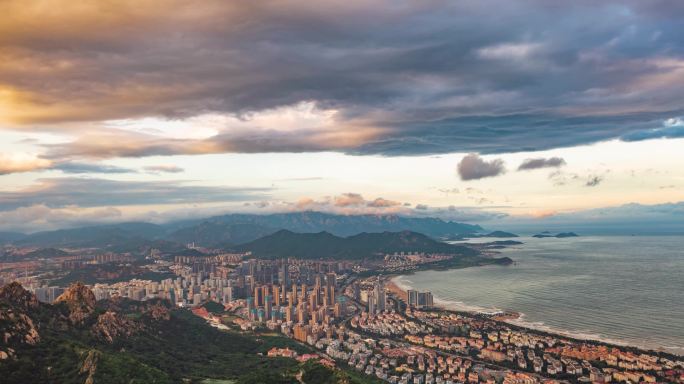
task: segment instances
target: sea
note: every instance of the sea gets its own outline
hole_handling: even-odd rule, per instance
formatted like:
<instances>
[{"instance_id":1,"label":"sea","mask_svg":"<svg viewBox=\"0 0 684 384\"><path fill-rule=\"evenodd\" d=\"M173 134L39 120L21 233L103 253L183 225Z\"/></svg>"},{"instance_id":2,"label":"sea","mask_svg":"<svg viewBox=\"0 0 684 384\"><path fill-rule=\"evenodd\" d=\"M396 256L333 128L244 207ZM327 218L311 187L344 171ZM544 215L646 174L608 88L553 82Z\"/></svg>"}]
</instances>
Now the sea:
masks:
<instances>
[{"instance_id":1,"label":"sea","mask_svg":"<svg viewBox=\"0 0 684 384\"><path fill-rule=\"evenodd\" d=\"M501 250L501 256L509 256L515 263L509 266L489 266L441 271L423 271L395 278L394 282L403 289L429 290L433 293L436 303L450 309L488 313L502 311L518 312L521 317L510 322L515 324L583 339L591 339L684 355L684 236L583 236L570 238L546 238L522 237L514 239L525 243Z\"/></svg>"}]
</instances>

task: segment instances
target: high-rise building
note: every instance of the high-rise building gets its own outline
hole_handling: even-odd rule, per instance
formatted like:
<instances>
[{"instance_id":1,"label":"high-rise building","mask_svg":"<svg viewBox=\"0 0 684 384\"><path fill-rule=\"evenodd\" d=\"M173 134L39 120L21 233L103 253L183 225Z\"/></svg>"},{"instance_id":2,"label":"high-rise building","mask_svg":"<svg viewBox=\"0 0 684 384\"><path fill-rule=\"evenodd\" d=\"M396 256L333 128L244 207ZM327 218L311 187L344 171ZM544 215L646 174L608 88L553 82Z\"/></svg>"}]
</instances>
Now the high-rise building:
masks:
<instances>
[{"instance_id":1,"label":"high-rise building","mask_svg":"<svg viewBox=\"0 0 684 384\"><path fill-rule=\"evenodd\" d=\"M318 308L318 304L316 299L316 295L311 295L309 298L309 306L313 312L315 310Z\"/></svg>"},{"instance_id":2,"label":"high-rise building","mask_svg":"<svg viewBox=\"0 0 684 384\"><path fill-rule=\"evenodd\" d=\"M298 322L300 324L306 324L306 323L308 319L308 313L306 305L303 301L297 308Z\"/></svg>"},{"instance_id":3,"label":"high-rise building","mask_svg":"<svg viewBox=\"0 0 684 384\"><path fill-rule=\"evenodd\" d=\"M407 290L407 303L408 307L415 308L417 307L418 303L418 291L416 290Z\"/></svg>"},{"instance_id":4,"label":"high-rise building","mask_svg":"<svg viewBox=\"0 0 684 384\"><path fill-rule=\"evenodd\" d=\"M285 318L287 322L293 322L294 320L294 307L290 304L289 303L285 310Z\"/></svg>"},{"instance_id":5,"label":"high-rise building","mask_svg":"<svg viewBox=\"0 0 684 384\"><path fill-rule=\"evenodd\" d=\"M326 286L327 288L326 293L328 305L332 305L331 306L335 304L335 298L336 278L336 274L332 272L330 272L326 274Z\"/></svg>"},{"instance_id":6,"label":"high-rise building","mask_svg":"<svg viewBox=\"0 0 684 384\"><path fill-rule=\"evenodd\" d=\"M279 273L279 283L286 288L290 285L289 278L289 267L288 262L286 259L284 262L283 260Z\"/></svg>"},{"instance_id":7,"label":"high-rise building","mask_svg":"<svg viewBox=\"0 0 684 384\"><path fill-rule=\"evenodd\" d=\"M374 296L373 295L369 295L368 300L368 313L371 315L375 315L376 313L376 300Z\"/></svg>"},{"instance_id":8,"label":"high-rise building","mask_svg":"<svg viewBox=\"0 0 684 384\"><path fill-rule=\"evenodd\" d=\"M422 292L418 293L417 307L420 308L430 307L434 306L432 293L429 291L425 291L427 292Z\"/></svg>"},{"instance_id":9,"label":"high-rise building","mask_svg":"<svg viewBox=\"0 0 684 384\"><path fill-rule=\"evenodd\" d=\"M272 290L273 288L273 294L274 302L276 306L281 306L281 302L280 287L277 285L273 285Z\"/></svg>"},{"instance_id":10,"label":"high-rise building","mask_svg":"<svg viewBox=\"0 0 684 384\"><path fill-rule=\"evenodd\" d=\"M281 285L280 293L281 295L281 303L284 304L286 300L287 297L286 296L288 292L287 291L286 285L282 284L284 285Z\"/></svg>"},{"instance_id":11,"label":"high-rise building","mask_svg":"<svg viewBox=\"0 0 684 384\"><path fill-rule=\"evenodd\" d=\"M272 309L272 297L271 295L267 295L265 298L265 302L264 307L266 321L271 319Z\"/></svg>"},{"instance_id":12,"label":"high-rise building","mask_svg":"<svg viewBox=\"0 0 684 384\"><path fill-rule=\"evenodd\" d=\"M306 300L307 289L307 285L304 283L301 284L300 302L305 302Z\"/></svg>"},{"instance_id":13,"label":"high-rise building","mask_svg":"<svg viewBox=\"0 0 684 384\"><path fill-rule=\"evenodd\" d=\"M385 294L384 285L381 279L378 279L378 281L375 286L374 293L374 297L377 307L377 311L379 312L383 312L385 311L386 299Z\"/></svg>"},{"instance_id":14,"label":"high-rise building","mask_svg":"<svg viewBox=\"0 0 684 384\"><path fill-rule=\"evenodd\" d=\"M251 313L255 308L254 298L253 297L249 297L246 299L248 312L251 314Z\"/></svg>"},{"instance_id":15,"label":"high-rise building","mask_svg":"<svg viewBox=\"0 0 684 384\"><path fill-rule=\"evenodd\" d=\"M263 305L263 298L262 294L263 292L260 286L255 286L254 289L254 303L255 307L258 307Z\"/></svg>"},{"instance_id":16,"label":"high-rise building","mask_svg":"<svg viewBox=\"0 0 684 384\"><path fill-rule=\"evenodd\" d=\"M222 301L224 304L229 303L233 301L233 288L231 287L224 287L222 291Z\"/></svg>"},{"instance_id":17,"label":"high-rise building","mask_svg":"<svg viewBox=\"0 0 684 384\"><path fill-rule=\"evenodd\" d=\"M264 306L266 297L270 295L270 290L269 285L263 285L261 288L261 297L262 301L261 302L261 306Z\"/></svg>"}]
</instances>

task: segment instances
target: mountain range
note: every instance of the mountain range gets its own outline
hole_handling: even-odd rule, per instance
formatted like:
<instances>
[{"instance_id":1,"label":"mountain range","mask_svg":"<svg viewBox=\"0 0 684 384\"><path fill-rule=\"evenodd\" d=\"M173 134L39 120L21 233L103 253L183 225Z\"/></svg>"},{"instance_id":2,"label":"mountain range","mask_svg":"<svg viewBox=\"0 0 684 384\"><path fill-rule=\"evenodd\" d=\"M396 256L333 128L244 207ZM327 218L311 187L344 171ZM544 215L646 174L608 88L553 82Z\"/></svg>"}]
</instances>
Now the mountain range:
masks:
<instances>
[{"instance_id":1,"label":"mountain range","mask_svg":"<svg viewBox=\"0 0 684 384\"><path fill-rule=\"evenodd\" d=\"M436 218L418 218L393 215L339 215L311 211L307 212L283 213L266 215L244 214L232 214L212 217L200 220L190 220L159 224L136 222L91 226L42 232L26 235L11 233L0 233L0 243L11 243L22 246L53 247L84 247L101 248L118 251L131 251L147 247L167 249L178 245L194 242L197 246L226 248L250 242L283 229L301 233L316 233L324 231L337 236L350 236L365 232L372 233L410 231L422 233L433 238L441 238L476 233L482 230L481 226L447 221Z\"/></svg>"}]
</instances>

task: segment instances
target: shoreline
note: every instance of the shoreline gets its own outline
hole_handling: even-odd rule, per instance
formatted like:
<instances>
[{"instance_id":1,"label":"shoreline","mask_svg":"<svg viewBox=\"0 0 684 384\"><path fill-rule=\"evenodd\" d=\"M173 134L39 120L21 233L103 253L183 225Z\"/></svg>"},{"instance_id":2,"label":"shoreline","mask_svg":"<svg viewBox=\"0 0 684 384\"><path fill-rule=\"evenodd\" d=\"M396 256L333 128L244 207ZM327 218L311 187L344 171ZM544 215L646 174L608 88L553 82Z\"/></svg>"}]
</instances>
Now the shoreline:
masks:
<instances>
[{"instance_id":1,"label":"shoreline","mask_svg":"<svg viewBox=\"0 0 684 384\"><path fill-rule=\"evenodd\" d=\"M614 347L631 349L650 353L667 355L680 358L684 356L684 349L680 354L666 349L662 346L655 348L642 345L637 345L626 341L603 338L598 335L582 334L555 329L547 326L539 326L535 327L533 324L524 322L524 314L513 311L495 311L489 312L481 310L474 306L465 305L460 309L455 303L435 298L435 309L473 316L486 316L495 321L517 328L576 341L586 342ZM408 275L389 275L385 277L385 285L386 289L406 302L407 294L407 288L395 280ZM454 309L448 307L450 304Z\"/></svg>"}]
</instances>

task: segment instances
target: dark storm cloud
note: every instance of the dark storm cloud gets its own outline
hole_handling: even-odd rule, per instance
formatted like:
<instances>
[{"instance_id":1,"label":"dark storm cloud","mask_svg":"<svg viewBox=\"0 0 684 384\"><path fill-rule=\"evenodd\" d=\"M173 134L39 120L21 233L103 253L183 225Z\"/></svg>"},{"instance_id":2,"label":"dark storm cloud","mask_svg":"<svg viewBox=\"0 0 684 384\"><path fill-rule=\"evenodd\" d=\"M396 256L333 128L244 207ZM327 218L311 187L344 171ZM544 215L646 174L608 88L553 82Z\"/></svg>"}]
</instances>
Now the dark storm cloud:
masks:
<instances>
[{"instance_id":1,"label":"dark storm cloud","mask_svg":"<svg viewBox=\"0 0 684 384\"><path fill-rule=\"evenodd\" d=\"M678 1L639 1L571 2L521 1L400 2L385 0L350 2L232 2L208 1L198 4L179 0L166 3L150 0L123 2L115 9L105 6L80 7L69 1L54 1L47 7L30 7L18 0L3 2L0 12L15 16L0 27L0 87L12 91L9 119L32 129L65 130L74 122L154 116L181 118L208 113L239 115L304 102L314 102L318 108L336 110L334 130L357 134L361 139L340 143L332 135L312 136L310 132L243 131L235 134L228 128L206 141L112 142L99 157L166 155L232 152L296 152L333 150L356 154L408 155L455 152L499 153L564 147L633 135L650 129L684 112L684 45L683 8ZM52 150L67 158L87 151L87 142ZM374 134L363 134L372 127Z\"/></svg>"},{"instance_id":2,"label":"dark storm cloud","mask_svg":"<svg viewBox=\"0 0 684 384\"><path fill-rule=\"evenodd\" d=\"M630 142L631 141L637 141L653 139L672 138L684 138L684 121L679 118L673 118L665 121L663 127L634 132L621 137L621 140Z\"/></svg>"},{"instance_id":3,"label":"dark storm cloud","mask_svg":"<svg viewBox=\"0 0 684 384\"><path fill-rule=\"evenodd\" d=\"M6 191L0 192L0 211L12 210L21 207L40 205L55 208L74 206L83 207L169 204L220 202L248 200L261 200L268 196L270 189L266 188L238 188L190 185L186 183L167 181L119 181L103 179L85 178L47 178L38 180L36 185L17 191Z\"/></svg>"},{"instance_id":4,"label":"dark storm cloud","mask_svg":"<svg viewBox=\"0 0 684 384\"><path fill-rule=\"evenodd\" d=\"M461 179L465 181L470 180L474 180L501 175L506 172L504 164L501 159L495 159L488 162L476 154L469 154L462 159L457 168L458 173Z\"/></svg>"},{"instance_id":5,"label":"dark storm cloud","mask_svg":"<svg viewBox=\"0 0 684 384\"><path fill-rule=\"evenodd\" d=\"M552 157L550 158L539 158L527 159L523 161L518 168L518 170L531 170L543 168L557 168L562 166L566 164L565 159L558 157Z\"/></svg>"}]
</instances>

